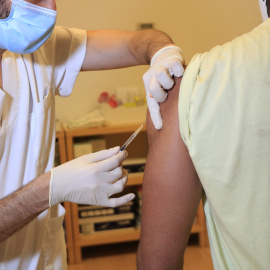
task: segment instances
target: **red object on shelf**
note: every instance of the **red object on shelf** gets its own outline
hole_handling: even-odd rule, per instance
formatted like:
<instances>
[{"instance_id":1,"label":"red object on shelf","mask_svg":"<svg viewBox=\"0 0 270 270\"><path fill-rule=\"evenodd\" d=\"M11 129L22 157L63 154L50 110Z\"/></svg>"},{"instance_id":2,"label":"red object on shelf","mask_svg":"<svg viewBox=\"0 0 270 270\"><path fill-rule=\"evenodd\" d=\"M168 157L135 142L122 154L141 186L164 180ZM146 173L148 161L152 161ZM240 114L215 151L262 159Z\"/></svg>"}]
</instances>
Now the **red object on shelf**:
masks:
<instances>
[{"instance_id":1,"label":"red object on shelf","mask_svg":"<svg viewBox=\"0 0 270 270\"><path fill-rule=\"evenodd\" d=\"M109 98L108 103L111 108L116 108L118 105L116 98L115 100L115 95L113 95Z\"/></svg>"},{"instance_id":2,"label":"red object on shelf","mask_svg":"<svg viewBox=\"0 0 270 270\"><path fill-rule=\"evenodd\" d=\"M103 103L108 102L109 98L109 93L107 92L102 92L99 97L98 100L99 103Z\"/></svg>"}]
</instances>

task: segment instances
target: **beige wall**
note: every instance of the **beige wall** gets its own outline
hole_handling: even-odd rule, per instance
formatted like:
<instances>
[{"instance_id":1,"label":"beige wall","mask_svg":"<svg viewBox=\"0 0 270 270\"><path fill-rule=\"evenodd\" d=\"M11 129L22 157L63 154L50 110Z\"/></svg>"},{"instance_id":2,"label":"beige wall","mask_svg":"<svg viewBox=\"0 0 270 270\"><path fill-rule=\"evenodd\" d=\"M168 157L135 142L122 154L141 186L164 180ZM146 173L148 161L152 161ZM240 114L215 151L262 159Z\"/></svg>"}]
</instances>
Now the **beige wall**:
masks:
<instances>
[{"instance_id":1,"label":"beige wall","mask_svg":"<svg viewBox=\"0 0 270 270\"><path fill-rule=\"evenodd\" d=\"M229 41L237 36L249 31L261 22L260 12L257 0L150 0L57 0L58 16L57 24L72 27L87 29L107 29L136 30L139 23L153 23L155 28L163 31L169 34L177 45L181 47L184 52L187 64L195 53L207 51L214 46ZM62 121L65 121L70 118L76 118L92 111L97 105L96 101L100 92L105 91L113 92L116 87L137 87L142 91L144 91L141 75L146 71L147 66L110 71L88 72L81 73L76 83L75 88L71 96L67 98L57 98L56 103L56 117Z\"/></svg>"}]
</instances>

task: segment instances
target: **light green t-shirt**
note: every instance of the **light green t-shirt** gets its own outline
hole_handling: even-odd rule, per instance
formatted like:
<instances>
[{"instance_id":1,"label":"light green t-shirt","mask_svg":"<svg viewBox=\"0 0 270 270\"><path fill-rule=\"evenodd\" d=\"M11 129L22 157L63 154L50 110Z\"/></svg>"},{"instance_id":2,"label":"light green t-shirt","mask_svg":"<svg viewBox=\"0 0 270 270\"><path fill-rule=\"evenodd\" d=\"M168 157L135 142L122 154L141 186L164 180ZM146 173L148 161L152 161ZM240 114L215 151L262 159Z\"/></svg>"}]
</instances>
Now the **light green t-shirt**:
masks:
<instances>
[{"instance_id":1,"label":"light green t-shirt","mask_svg":"<svg viewBox=\"0 0 270 270\"><path fill-rule=\"evenodd\" d=\"M181 135L187 147L203 186L205 194L204 207L213 262L215 269L245 269L270 269L270 123L270 18L249 33L239 37L221 46L217 46L207 53L195 55L185 72L180 89L179 102L179 118Z\"/></svg>"}]
</instances>

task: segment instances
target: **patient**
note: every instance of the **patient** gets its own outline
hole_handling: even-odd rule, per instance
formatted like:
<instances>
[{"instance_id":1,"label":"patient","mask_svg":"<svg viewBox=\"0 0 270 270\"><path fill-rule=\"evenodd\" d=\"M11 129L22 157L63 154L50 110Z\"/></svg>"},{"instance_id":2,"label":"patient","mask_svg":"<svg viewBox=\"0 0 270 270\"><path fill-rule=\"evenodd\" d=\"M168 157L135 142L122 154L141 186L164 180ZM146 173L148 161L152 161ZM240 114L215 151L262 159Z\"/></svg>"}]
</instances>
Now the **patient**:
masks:
<instances>
[{"instance_id":1,"label":"patient","mask_svg":"<svg viewBox=\"0 0 270 270\"><path fill-rule=\"evenodd\" d=\"M221 46L217 46L207 53L195 55L188 67L182 79L178 79L173 90L169 91L168 100L160 106L163 119L163 129L159 131L155 130L148 115L147 125L149 149L143 183L142 229L137 261L139 270L167 270L182 269L185 250L200 199L203 199L204 208L213 264L215 269L269 269L270 263L270 106L270 18L262 24L249 33Z\"/></svg>"}]
</instances>

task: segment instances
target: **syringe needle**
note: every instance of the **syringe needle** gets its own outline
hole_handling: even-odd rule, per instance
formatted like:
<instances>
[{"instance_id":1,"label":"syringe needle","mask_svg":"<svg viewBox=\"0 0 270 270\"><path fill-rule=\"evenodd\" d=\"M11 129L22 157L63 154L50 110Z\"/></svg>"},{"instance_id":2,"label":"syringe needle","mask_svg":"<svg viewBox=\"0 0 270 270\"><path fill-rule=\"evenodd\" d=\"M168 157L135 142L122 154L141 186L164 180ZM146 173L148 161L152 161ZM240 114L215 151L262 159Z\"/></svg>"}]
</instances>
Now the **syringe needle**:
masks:
<instances>
[{"instance_id":1,"label":"syringe needle","mask_svg":"<svg viewBox=\"0 0 270 270\"><path fill-rule=\"evenodd\" d=\"M120 151L122 151L126 149L126 148L134 139L141 130L142 129L144 124L142 124L128 139L123 145L120 149Z\"/></svg>"}]
</instances>

